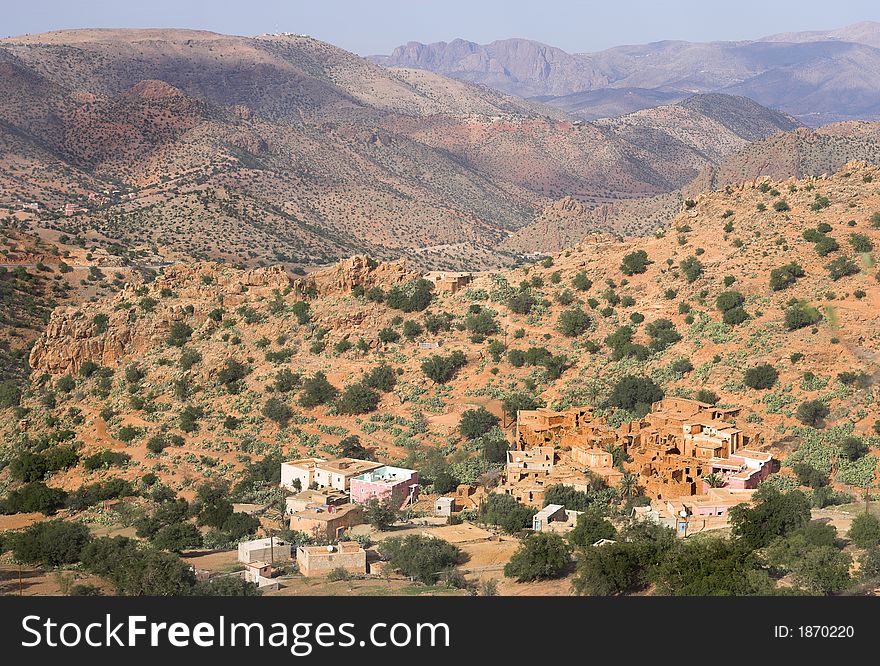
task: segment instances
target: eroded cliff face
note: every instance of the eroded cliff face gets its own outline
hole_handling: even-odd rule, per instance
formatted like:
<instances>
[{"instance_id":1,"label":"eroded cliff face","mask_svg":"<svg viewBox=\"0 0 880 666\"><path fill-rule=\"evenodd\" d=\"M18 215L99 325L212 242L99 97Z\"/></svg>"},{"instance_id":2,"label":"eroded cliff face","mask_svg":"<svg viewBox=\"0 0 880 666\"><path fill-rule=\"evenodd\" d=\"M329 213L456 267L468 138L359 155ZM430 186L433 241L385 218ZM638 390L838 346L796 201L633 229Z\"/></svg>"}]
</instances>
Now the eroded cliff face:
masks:
<instances>
[{"instance_id":1,"label":"eroded cliff face","mask_svg":"<svg viewBox=\"0 0 880 666\"><path fill-rule=\"evenodd\" d=\"M231 314L244 305L265 313L269 299L282 298L289 304L296 300L349 295L356 285L369 289L378 285L384 289L418 276L407 269L404 261L378 262L364 255L358 255L294 280L279 266L242 270L215 263L169 266L151 284L129 285L110 298L76 307L57 308L53 313L44 333L35 343L29 357L30 366L36 374L77 374L85 361L90 361L105 367L116 367L130 362L147 351L167 343L170 330L175 322L184 322L193 329L193 337L199 337L220 324L208 315L218 307ZM313 315L313 321L333 332L342 329L359 331L368 342L373 341L381 319L372 307L342 309L321 306Z\"/></svg>"},{"instance_id":2,"label":"eroded cliff face","mask_svg":"<svg viewBox=\"0 0 880 666\"><path fill-rule=\"evenodd\" d=\"M275 290L283 292L292 282L280 265L243 271L211 263L202 263L189 266L169 266L154 282L143 285L129 285L109 299L76 307L59 308L54 311L44 333L34 344L29 357L30 366L36 374L48 373L52 375L78 373L84 362L90 361L106 367L115 367L158 345L165 343L172 325L176 322L186 320L196 335L203 327L212 327L217 324L207 316L210 311L221 306L228 310L249 301L272 295ZM175 295L173 300L162 295L169 291Z\"/></svg>"},{"instance_id":3,"label":"eroded cliff face","mask_svg":"<svg viewBox=\"0 0 880 666\"><path fill-rule=\"evenodd\" d=\"M295 282L294 289L298 294L322 297L349 293L356 285L367 289L378 286L384 289L413 278L418 277L418 273L409 270L404 259L387 262L378 262L365 255L355 255L330 267L318 270Z\"/></svg>"}]
</instances>

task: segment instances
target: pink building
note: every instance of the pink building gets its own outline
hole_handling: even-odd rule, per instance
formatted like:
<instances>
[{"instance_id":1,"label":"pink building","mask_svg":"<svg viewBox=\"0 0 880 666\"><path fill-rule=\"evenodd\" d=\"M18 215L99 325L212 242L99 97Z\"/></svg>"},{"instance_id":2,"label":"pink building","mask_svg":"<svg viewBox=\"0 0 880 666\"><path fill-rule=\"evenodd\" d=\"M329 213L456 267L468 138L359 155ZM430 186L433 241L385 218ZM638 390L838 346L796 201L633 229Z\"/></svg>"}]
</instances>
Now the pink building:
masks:
<instances>
[{"instance_id":1,"label":"pink building","mask_svg":"<svg viewBox=\"0 0 880 666\"><path fill-rule=\"evenodd\" d=\"M419 477L417 471L391 466L383 466L352 478L350 482L350 497L353 502L363 504L372 499L376 499L381 502L390 502L395 508L402 508L414 502L418 496L419 488Z\"/></svg>"},{"instance_id":2,"label":"pink building","mask_svg":"<svg viewBox=\"0 0 880 666\"><path fill-rule=\"evenodd\" d=\"M724 480L724 487L733 490L757 489L759 483L767 478L776 468L775 462L772 454L746 449L741 449L724 459L711 459L709 463L712 473L720 474ZM705 494L709 487L704 480L702 489Z\"/></svg>"}]
</instances>

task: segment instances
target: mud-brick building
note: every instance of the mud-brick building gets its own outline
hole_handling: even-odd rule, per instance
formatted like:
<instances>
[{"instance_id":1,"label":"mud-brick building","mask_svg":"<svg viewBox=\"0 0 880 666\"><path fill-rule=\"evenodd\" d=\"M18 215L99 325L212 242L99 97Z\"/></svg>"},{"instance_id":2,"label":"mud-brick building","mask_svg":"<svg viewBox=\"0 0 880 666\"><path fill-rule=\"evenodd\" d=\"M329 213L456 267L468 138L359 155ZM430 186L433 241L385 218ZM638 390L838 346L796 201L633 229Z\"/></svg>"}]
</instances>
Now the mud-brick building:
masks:
<instances>
[{"instance_id":1,"label":"mud-brick building","mask_svg":"<svg viewBox=\"0 0 880 666\"><path fill-rule=\"evenodd\" d=\"M300 572L307 577L316 577L325 576L334 570L341 569L353 575L365 575L367 571L367 555L365 549L356 542L352 541L343 541L335 545L321 546L298 546L296 554L296 559Z\"/></svg>"},{"instance_id":2,"label":"mud-brick building","mask_svg":"<svg viewBox=\"0 0 880 666\"><path fill-rule=\"evenodd\" d=\"M453 294L457 293L467 287L473 281L474 277L472 273L466 272L453 272L436 271L427 273L424 278L433 283L435 291L440 292L447 292Z\"/></svg>"},{"instance_id":3,"label":"mud-brick building","mask_svg":"<svg viewBox=\"0 0 880 666\"><path fill-rule=\"evenodd\" d=\"M562 438L568 435L576 435L575 431L600 423L594 418L592 408L584 406L576 406L560 412L545 408L541 408L534 410L520 410L517 414L515 448L524 449L547 446L563 446Z\"/></svg>"},{"instance_id":4,"label":"mud-brick building","mask_svg":"<svg viewBox=\"0 0 880 666\"><path fill-rule=\"evenodd\" d=\"M350 503L338 506L314 507L294 513L290 517L290 530L304 532L317 541L335 542L351 528L364 522L362 506Z\"/></svg>"}]
</instances>

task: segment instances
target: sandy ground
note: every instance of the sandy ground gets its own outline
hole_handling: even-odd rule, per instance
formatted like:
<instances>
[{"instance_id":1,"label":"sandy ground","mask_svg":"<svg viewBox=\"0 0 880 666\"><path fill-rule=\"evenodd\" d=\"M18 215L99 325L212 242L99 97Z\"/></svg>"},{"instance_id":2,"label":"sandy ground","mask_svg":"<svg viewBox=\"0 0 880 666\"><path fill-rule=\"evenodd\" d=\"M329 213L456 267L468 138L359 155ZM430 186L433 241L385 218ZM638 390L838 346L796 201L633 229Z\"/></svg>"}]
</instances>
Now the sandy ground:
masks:
<instances>
[{"instance_id":1,"label":"sandy ground","mask_svg":"<svg viewBox=\"0 0 880 666\"><path fill-rule=\"evenodd\" d=\"M0 563L0 596L59 596L63 594L62 588L69 584L87 584L99 586L104 589L106 594L113 593L105 582L93 575L76 572L67 572L47 571L25 566L20 569L18 565L8 562Z\"/></svg>"},{"instance_id":2,"label":"sandy ground","mask_svg":"<svg viewBox=\"0 0 880 666\"><path fill-rule=\"evenodd\" d=\"M40 513L27 513L24 514L0 515L0 531L20 529L25 528L35 523L47 520L47 517Z\"/></svg>"}]
</instances>

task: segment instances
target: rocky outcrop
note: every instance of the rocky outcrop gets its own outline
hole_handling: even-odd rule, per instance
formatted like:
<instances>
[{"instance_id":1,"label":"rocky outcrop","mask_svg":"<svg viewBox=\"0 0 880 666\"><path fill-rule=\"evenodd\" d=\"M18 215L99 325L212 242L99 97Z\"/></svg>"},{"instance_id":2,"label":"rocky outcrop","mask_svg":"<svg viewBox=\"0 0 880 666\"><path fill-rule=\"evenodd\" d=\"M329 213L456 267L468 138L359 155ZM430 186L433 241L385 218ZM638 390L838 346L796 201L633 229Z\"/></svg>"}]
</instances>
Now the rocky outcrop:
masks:
<instances>
[{"instance_id":1,"label":"rocky outcrop","mask_svg":"<svg viewBox=\"0 0 880 666\"><path fill-rule=\"evenodd\" d=\"M297 293L304 296L322 296L350 293L356 285L368 289L377 286L386 288L419 276L408 270L404 259L388 262L378 262L365 255L355 255L330 267L315 271L295 283L294 288Z\"/></svg>"},{"instance_id":2,"label":"rocky outcrop","mask_svg":"<svg viewBox=\"0 0 880 666\"><path fill-rule=\"evenodd\" d=\"M256 301L276 291L284 291L292 282L280 265L243 271L213 263L201 263L188 266L178 265L168 267L149 287L148 296L156 301L154 312L146 313L136 304L145 296L131 285L104 303L90 304L81 309L59 308L53 313L44 333L33 346L28 360L34 373L55 375L78 372L84 362L90 361L106 367L115 367L124 361L165 343L173 322L186 320L193 329L213 324L206 314L216 307L220 296L226 308L233 308L246 301ZM167 288L178 297L172 302L160 295Z\"/></svg>"},{"instance_id":3,"label":"rocky outcrop","mask_svg":"<svg viewBox=\"0 0 880 666\"><path fill-rule=\"evenodd\" d=\"M89 361L113 368L123 356L131 351L132 331L128 324L129 311L116 311L109 315L109 322L104 330L94 322L94 317L87 317L82 311L68 308L55 310L42 337L33 346L29 358L30 367L38 374L47 373L53 375L77 373L84 362ZM146 349L146 343L141 348Z\"/></svg>"}]
</instances>

